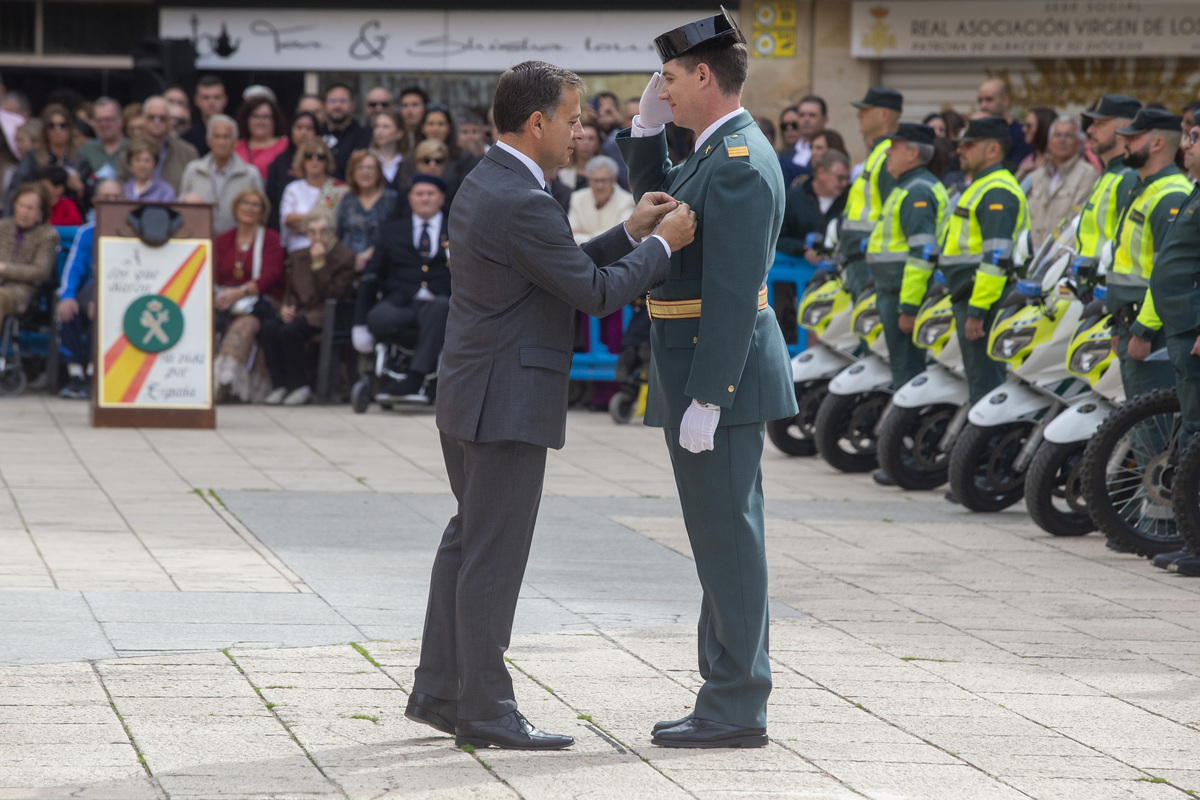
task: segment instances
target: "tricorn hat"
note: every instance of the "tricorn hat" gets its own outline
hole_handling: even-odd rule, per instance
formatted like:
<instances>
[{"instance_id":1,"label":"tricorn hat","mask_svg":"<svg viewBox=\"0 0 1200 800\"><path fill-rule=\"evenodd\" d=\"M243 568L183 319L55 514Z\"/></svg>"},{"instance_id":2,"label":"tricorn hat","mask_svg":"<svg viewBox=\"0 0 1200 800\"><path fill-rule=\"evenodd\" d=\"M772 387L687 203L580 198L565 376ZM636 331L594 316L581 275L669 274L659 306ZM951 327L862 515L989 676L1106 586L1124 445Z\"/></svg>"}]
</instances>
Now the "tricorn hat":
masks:
<instances>
[{"instance_id":1,"label":"tricorn hat","mask_svg":"<svg viewBox=\"0 0 1200 800\"><path fill-rule=\"evenodd\" d=\"M1124 127L1117 129L1116 133L1123 136L1133 137L1143 132L1151 130L1161 130L1177 132L1181 132L1182 117L1161 109L1149 108L1142 108L1130 124Z\"/></svg>"},{"instance_id":2,"label":"tricorn hat","mask_svg":"<svg viewBox=\"0 0 1200 800\"><path fill-rule=\"evenodd\" d=\"M661 60L664 64L686 53L704 42L725 38L732 42L745 43L745 38L727 11L722 5L720 14L689 23L659 36L654 41L655 48Z\"/></svg>"}]
</instances>

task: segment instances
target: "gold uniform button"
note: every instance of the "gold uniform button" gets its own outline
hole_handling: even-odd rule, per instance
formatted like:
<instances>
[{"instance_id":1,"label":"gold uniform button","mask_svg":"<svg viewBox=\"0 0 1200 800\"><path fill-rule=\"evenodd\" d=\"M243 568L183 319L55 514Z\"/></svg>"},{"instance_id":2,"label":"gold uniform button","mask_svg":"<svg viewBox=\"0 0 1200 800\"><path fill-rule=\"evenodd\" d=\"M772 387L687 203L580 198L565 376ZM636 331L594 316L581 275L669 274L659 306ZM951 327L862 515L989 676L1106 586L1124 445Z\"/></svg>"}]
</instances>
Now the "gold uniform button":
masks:
<instances>
[{"instance_id":1,"label":"gold uniform button","mask_svg":"<svg viewBox=\"0 0 1200 800\"><path fill-rule=\"evenodd\" d=\"M428 272L429 270L429 266L424 264L421 268L422 272Z\"/></svg>"},{"instance_id":2,"label":"gold uniform button","mask_svg":"<svg viewBox=\"0 0 1200 800\"><path fill-rule=\"evenodd\" d=\"M731 386L728 386L727 391L731 393L735 391L735 387L733 385L729 385Z\"/></svg>"},{"instance_id":3,"label":"gold uniform button","mask_svg":"<svg viewBox=\"0 0 1200 800\"><path fill-rule=\"evenodd\" d=\"M698 337L693 337L693 342L694 344L698 342Z\"/></svg>"},{"instance_id":4,"label":"gold uniform button","mask_svg":"<svg viewBox=\"0 0 1200 800\"><path fill-rule=\"evenodd\" d=\"M421 285L424 288L428 288L428 283L422 280ZM730 391L732 391L732 387L730 387Z\"/></svg>"}]
</instances>

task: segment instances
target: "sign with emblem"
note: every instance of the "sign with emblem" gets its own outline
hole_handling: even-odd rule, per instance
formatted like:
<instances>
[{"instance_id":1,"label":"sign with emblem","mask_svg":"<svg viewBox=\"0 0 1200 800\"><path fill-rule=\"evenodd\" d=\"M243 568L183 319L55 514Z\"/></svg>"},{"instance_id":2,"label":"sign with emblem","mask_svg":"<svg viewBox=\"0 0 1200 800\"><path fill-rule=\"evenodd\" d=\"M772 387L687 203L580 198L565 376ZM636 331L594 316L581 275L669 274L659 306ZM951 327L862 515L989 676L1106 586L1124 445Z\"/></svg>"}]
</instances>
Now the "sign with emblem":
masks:
<instances>
[{"instance_id":1,"label":"sign with emblem","mask_svg":"<svg viewBox=\"0 0 1200 800\"><path fill-rule=\"evenodd\" d=\"M210 239L170 239L157 248L128 236L99 236L97 248L97 403L100 408L173 409L210 409L212 404L212 247Z\"/></svg>"},{"instance_id":2,"label":"sign with emblem","mask_svg":"<svg viewBox=\"0 0 1200 800\"><path fill-rule=\"evenodd\" d=\"M796 39L797 17L795 0L754 0L752 7L753 15L753 23L751 43L751 53L755 58L776 59L790 59L796 57Z\"/></svg>"},{"instance_id":3,"label":"sign with emblem","mask_svg":"<svg viewBox=\"0 0 1200 800\"><path fill-rule=\"evenodd\" d=\"M1002 3L951 2L946 0L853 0L851 10L851 54L864 59L923 58L1014 58L1033 59L1062 58L1200 56L1200 7L1192 0L1117 0L1110 2L1047 2L1043 0L1012 0Z\"/></svg>"}]
</instances>

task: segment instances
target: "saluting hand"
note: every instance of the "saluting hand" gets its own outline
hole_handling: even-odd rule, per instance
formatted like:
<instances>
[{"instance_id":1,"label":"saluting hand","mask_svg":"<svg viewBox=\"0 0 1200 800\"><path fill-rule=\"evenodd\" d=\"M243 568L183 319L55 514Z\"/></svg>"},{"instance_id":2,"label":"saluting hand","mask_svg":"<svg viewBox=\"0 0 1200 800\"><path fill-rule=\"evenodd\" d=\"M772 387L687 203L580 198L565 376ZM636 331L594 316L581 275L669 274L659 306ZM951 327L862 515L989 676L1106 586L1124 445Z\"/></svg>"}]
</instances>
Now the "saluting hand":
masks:
<instances>
[{"instance_id":1,"label":"saluting hand","mask_svg":"<svg viewBox=\"0 0 1200 800\"><path fill-rule=\"evenodd\" d=\"M663 76L656 71L650 79L641 97L639 104L639 127L648 129L657 127L673 121L673 113L668 102L660 97L663 84Z\"/></svg>"}]
</instances>

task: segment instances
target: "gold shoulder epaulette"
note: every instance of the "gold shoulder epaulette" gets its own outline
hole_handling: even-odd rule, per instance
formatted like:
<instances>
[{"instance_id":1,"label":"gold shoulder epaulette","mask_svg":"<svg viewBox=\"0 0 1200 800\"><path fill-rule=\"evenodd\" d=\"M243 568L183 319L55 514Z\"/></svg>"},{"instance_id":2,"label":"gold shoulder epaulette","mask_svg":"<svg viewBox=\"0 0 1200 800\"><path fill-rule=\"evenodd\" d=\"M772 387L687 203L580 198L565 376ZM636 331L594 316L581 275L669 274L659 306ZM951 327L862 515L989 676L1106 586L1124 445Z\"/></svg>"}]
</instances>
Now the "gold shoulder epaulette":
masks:
<instances>
[{"instance_id":1,"label":"gold shoulder epaulette","mask_svg":"<svg viewBox=\"0 0 1200 800\"><path fill-rule=\"evenodd\" d=\"M724 138L727 151L727 156L731 158L748 158L749 154L747 137L739 134L732 134Z\"/></svg>"}]
</instances>

